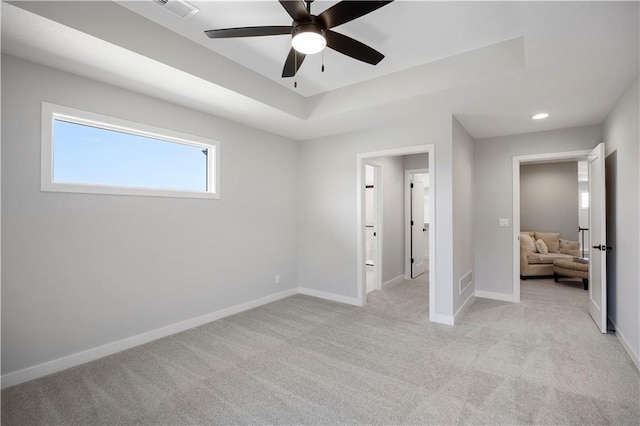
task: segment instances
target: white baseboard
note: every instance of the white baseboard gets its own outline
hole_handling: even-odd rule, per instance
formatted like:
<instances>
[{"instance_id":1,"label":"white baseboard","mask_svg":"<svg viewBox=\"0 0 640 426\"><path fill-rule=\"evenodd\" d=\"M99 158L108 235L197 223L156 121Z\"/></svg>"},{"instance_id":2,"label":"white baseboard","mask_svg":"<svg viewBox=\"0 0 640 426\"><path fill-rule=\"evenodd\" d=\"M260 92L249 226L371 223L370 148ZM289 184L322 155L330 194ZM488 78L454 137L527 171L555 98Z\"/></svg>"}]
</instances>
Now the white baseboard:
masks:
<instances>
[{"instance_id":1,"label":"white baseboard","mask_svg":"<svg viewBox=\"0 0 640 426\"><path fill-rule=\"evenodd\" d=\"M326 292L316 290L303 287L299 287L297 293L310 296L337 302L357 306L362 306L362 304L357 297L352 297Z\"/></svg>"},{"instance_id":2,"label":"white baseboard","mask_svg":"<svg viewBox=\"0 0 640 426\"><path fill-rule=\"evenodd\" d=\"M520 302L514 295L501 293L491 292L479 290L475 290L475 296L478 298L484 298L497 300L511 302Z\"/></svg>"},{"instance_id":3,"label":"white baseboard","mask_svg":"<svg viewBox=\"0 0 640 426\"><path fill-rule=\"evenodd\" d=\"M385 290L404 281L404 275L400 275L382 284L382 290Z\"/></svg>"},{"instance_id":4,"label":"white baseboard","mask_svg":"<svg viewBox=\"0 0 640 426\"><path fill-rule=\"evenodd\" d=\"M88 362L137 346L171 335L238 313L288 297L298 293L298 289L294 288L217 311L200 316L147 332L94 348L13 372L2 375L0 379L2 389L38 378Z\"/></svg>"},{"instance_id":5,"label":"white baseboard","mask_svg":"<svg viewBox=\"0 0 640 426\"><path fill-rule=\"evenodd\" d=\"M615 330L615 334L618 339L625 350L638 370L640 370L640 359L639 355L635 352L624 335L620 330L613 320L609 316L608 318L614 326Z\"/></svg>"},{"instance_id":6,"label":"white baseboard","mask_svg":"<svg viewBox=\"0 0 640 426\"><path fill-rule=\"evenodd\" d=\"M454 324L454 317L449 315L439 314L430 312L429 316L429 320L432 322L453 326Z\"/></svg>"},{"instance_id":7,"label":"white baseboard","mask_svg":"<svg viewBox=\"0 0 640 426\"><path fill-rule=\"evenodd\" d=\"M461 314L463 313L475 302L476 298L473 292L471 292L469 296L456 312L454 316L454 324L456 320L457 321Z\"/></svg>"}]
</instances>

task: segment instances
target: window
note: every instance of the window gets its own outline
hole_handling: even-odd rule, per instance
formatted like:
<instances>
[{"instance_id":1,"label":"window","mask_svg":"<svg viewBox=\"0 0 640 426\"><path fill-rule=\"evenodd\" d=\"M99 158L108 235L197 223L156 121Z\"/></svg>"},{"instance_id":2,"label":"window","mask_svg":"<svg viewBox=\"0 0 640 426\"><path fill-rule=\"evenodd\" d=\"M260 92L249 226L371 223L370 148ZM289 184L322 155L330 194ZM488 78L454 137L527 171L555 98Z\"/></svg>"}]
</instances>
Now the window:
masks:
<instances>
[{"instance_id":1,"label":"window","mask_svg":"<svg viewBox=\"0 0 640 426\"><path fill-rule=\"evenodd\" d=\"M581 192L580 193L580 209L588 209L589 207L589 193L585 191Z\"/></svg>"},{"instance_id":2,"label":"window","mask_svg":"<svg viewBox=\"0 0 640 426\"><path fill-rule=\"evenodd\" d=\"M133 195L208 198L219 198L219 143L212 140L100 115L43 102L42 115L42 175L41 186L43 191L51 191Z\"/></svg>"}]
</instances>

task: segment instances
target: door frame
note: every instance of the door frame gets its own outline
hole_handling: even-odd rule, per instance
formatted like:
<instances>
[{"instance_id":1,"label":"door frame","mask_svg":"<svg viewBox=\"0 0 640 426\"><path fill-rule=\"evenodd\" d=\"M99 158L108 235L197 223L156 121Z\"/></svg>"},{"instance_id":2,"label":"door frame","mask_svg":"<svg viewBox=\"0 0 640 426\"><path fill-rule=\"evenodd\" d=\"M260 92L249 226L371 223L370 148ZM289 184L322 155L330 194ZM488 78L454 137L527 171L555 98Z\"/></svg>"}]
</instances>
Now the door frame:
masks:
<instances>
[{"instance_id":1,"label":"door frame","mask_svg":"<svg viewBox=\"0 0 640 426\"><path fill-rule=\"evenodd\" d=\"M364 162L363 171L367 169L364 166L371 166L374 170L374 206L375 211L374 220L374 232L378 235L373 239L374 249L374 263L373 268L374 290L382 290L382 281L383 239L377 237L383 235L383 190L382 183L384 171L382 165L372 160L365 160ZM366 232L365 234L365 265L366 263ZM365 294L366 292L366 274L365 276ZM366 224L366 208L365 210L365 226ZM366 203L366 198L362 200ZM366 264L365 266L365 275L366 273ZM365 178L366 180L366 171ZM366 186L365 191L366 194Z\"/></svg>"},{"instance_id":2,"label":"door frame","mask_svg":"<svg viewBox=\"0 0 640 426\"><path fill-rule=\"evenodd\" d=\"M429 173L429 168L421 168L419 169L411 169L405 170L404 179L404 185L405 189L404 194L404 208L405 212L404 219L405 249L405 279L411 279L412 272L411 269L411 217L411 194L410 187L412 175L418 173ZM431 181L430 179L429 190L429 215L430 221L434 213L432 209L431 196ZM431 239L431 222L429 225L429 251L433 247ZM431 269L431 262L429 262L429 269Z\"/></svg>"},{"instance_id":3,"label":"door frame","mask_svg":"<svg viewBox=\"0 0 640 426\"><path fill-rule=\"evenodd\" d=\"M513 156L513 198L512 216L513 244L513 293L510 301L515 302L520 302L521 297L520 280L520 243L519 239L520 229L520 166L524 163L544 163L578 161L583 161L587 160L591 150L574 151Z\"/></svg>"},{"instance_id":4,"label":"door frame","mask_svg":"<svg viewBox=\"0 0 640 426\"><path fill-rule=\"evenodd\" d=\"M430 253L429 260L429 318L432 322L436 316L436 287L435 283L436 271L436 257L437 253L435 240L436 222L435 210L436 194L435 144L425 144L413 146L370 152L356 154L356 228L357 238L357 299L360 306L366 305L366 294L365 237L364 227L365 219L364 215L365 211L363 203L365 202L364 173L365 160L377 157L389 157L428 153L428 168L430 175L430 226L429 249Z\"/></svg>"}]
</instances>

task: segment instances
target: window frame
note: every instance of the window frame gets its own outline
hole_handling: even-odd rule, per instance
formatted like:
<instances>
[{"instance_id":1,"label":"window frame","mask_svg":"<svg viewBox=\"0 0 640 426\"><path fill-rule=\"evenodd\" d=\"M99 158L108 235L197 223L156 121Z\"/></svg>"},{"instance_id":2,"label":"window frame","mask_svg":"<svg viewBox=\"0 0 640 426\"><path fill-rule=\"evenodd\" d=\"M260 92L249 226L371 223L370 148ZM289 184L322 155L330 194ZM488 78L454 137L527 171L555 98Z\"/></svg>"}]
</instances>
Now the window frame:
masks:
<instances>
[{"instance_id":1,"label":"window frame","mask_svg":"<svg viewBox=\"0 0 640 426\"><path fill-rule=\"evenodd\" d=\"M41 173L41 191L46 192L61 192L118 195L216 199L220 199L220 142L215 140L104 115L42 101ZM181 189L165 189L161 188L90 183L56 182L53 175L54 131L54 120L60 120L81 125L85 125L103 129L171 142L195 147L207 150L207 191L200 191Z\"/></svg>"}]
</instances>

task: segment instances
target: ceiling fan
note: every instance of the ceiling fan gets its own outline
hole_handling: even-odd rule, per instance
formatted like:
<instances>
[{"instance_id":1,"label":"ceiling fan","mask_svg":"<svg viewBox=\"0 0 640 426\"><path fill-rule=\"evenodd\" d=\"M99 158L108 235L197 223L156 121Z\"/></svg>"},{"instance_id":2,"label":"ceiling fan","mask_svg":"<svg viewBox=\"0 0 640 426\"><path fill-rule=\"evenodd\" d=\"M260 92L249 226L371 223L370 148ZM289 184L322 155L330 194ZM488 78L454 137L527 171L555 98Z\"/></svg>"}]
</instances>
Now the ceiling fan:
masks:
<instances>
[{"instance_id":1,"label":"ceiling fan","mask_svg":"<svg viewBox=\"0 0 640 426\"><path fill-rule=\"evenodd\" d=\"M205 34L210 38L226 38L249 37L292 34L292 45L283 68L282 77L293 77L299 69L307 54L317 53L328 47L352 58L374 65L378 64L384 57L380 52L354 39L331 30L332 28L353 20L372 12L392 2L394 0L382 1L341 1L318 15L311 15L311 3L315 0L278 0L293 20L291 26L259 26L206 30Z\"/></svg>"}]
</instances>

